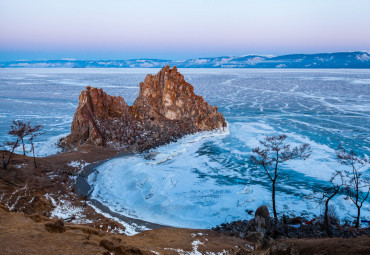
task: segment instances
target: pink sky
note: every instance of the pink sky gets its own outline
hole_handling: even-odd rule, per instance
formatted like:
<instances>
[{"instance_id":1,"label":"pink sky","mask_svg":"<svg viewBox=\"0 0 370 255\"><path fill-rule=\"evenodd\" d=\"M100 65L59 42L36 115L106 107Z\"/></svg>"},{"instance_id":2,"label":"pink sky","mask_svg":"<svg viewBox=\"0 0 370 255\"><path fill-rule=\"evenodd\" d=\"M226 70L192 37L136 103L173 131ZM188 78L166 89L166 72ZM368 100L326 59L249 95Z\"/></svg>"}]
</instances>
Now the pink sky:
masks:
<instances>
[{"instance_id":1,"label":"pink sky","mask_svg":"<svg viewBox=\"0 0 370 255\"><path fill-rule=\"evenodd\" d=\"M62 58L93 59L163 58L174 59L183 59L195 57L221 56L225 55L266 54L278 55L282 54L365 50L370 51L370 14L370 1L364 0L349 1L345 0L279 0L230 0L226 1L216 0L194 0L180 1L160 0L156 1L142 0L65 0L61 1L51 0L0 0L0 60L31 59L58 59Z\"/></svg>"}]
</instances>

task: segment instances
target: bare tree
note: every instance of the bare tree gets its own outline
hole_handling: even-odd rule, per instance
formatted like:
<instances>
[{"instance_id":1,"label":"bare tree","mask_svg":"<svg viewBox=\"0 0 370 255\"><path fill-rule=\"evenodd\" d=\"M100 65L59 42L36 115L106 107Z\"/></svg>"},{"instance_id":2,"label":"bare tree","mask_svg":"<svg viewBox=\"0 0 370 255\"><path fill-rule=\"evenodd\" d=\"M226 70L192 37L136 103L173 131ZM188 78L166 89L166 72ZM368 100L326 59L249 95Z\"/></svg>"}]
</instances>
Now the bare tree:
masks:
<instances>
[{"instance_id":1,"label":"bare tree","mask_svg":"<svg viewBox=\"0 0 370 255\"><path fill-rule=\"evenodd\" d=\"M17 137L17 141L18 140L22 143L23 149L23 155L27 155L25 153L25 147L24 138L28 135L29 135L30 126L30 122L25 123L19 120L15 121L13 121L13 125L11 125L11 130L7 133L16 137Z\"/></svg>"},{"instance_id":2,"label":"bare tree","mask_svg":"<svg viewBox=\"0 0 370 255\"><path fill-rule=\"evenodd\" d=\"M344 171L344 175L346 179L346 187L345 189L348 197L355 205L357 209L357 214L355 226L359 228L360 220L360 215L363 204L369 196L370 192L370 180L362 175L361 171L359 170L363 168L368 165L369 162L367 158L358 156L354 151L347 151L339 144L337 152L336 150L337 160L343 165L349 166L350 170Z\"/></svg>"},{"instance_id":3,"label":"bare tree","mask_svg":"<svg viewBox=\"0 0 370 255\"><path fill-rule=\"evenodd\" d=\"M8 142L3 142L1 147L4 147L4 149L11 148L10 151L9 157L7 161L3 160L5 170L7 166L10 162L16 148L22 143L24 156L25 154L25 137L29 136L29 140L31 144L31 152L33 152L33 156L35 167L37 167L36 163L35 154L34 139L38 136L42 134L43 134L40 130L42 126L41 125L37 125L33 127L30 124L30 122L24 123L23 122L18 120L19 121L13 121L13 123L10 128L12 129L7 133L17 138L15 142L6 141ZM3 153L3 158L5 159L4 155Z\"/></svg>"},{"instance_id":4,"label":"bare tree","mask_svg":"<svg viewBox=\"0 0 370 255\"><path fill-rule=\"evenodd\" d=\"M11 149L8 159L4 165L4 168L7 169L7 167L9 164L16 148L19 146L19 142L20 140L18 139L14 142L12 142L8 141L3 143L4 148L8 148L10 147Z\"/></svg>"},{"instance_id":5,"label":"bare tree","mask_svg":"<svg viewBox=\"0 0 370 255\"><path fill-rule=\"evenodd\" d=\"M0 148L2 148L2 156L3 168L6 169L7 169L6 161L5 157L5 153L7 150L6 144L5 142L1 142L0 144Z\"/></svg>"},{"instance_id":6,"label":"bare tree","mask_svg":"<svg viewBox=\"0 0 370 255\"><path fill-rule=\"evenodd\" d=\"M332 176L330 180L330 185L329 187L325 187L322 191L319 191L315 192L307 197L309 199L313 199L316 203L321 204L319 205L324 204L325 208L324 215L324 221L327 228L329 225L329 218L328 214L329 210L329 204L330 200L334 198L340 191L344 185L344 181L342 172L340 171L336 171Z\"/></svg>"},{"instance_id":7,"label":"bare tree","mask_svg":"<svg viewBox=\"0 0 370 255\"><path fill-rule=\"evenodd\" d=\"M311 148L309 144L304 144L300 146L295 147L291 149L289 144L284 144L287 137L286 135L280 135L278 136L266 136L263 141L259 141L263 148L257 147L252 150L255 155L251 155L250 159L255 165L262 166L268 177L272 183L272 198L274 218L277 221L276 203L275 199L276 187L276 181L279 176L278 169L278 165L289 160L298 159L306 159L310 156L311 152Z\"/></svg>"},{"instance_id":8,"label":"bare tree","mask_svg":"<svg viewBox=\"0 0 370 255\"><path fill-rule=\"evenodd\" d=\"M33 154L34 165L36 169L37 167L35 155L34 139L38 136L43 134L43 132L40 132L40 130L42 126L41 125L37 125L34 127L30 126L29 133L30 137L29 140L31 144L31 150Z\"/></svg>"}]
</instances>

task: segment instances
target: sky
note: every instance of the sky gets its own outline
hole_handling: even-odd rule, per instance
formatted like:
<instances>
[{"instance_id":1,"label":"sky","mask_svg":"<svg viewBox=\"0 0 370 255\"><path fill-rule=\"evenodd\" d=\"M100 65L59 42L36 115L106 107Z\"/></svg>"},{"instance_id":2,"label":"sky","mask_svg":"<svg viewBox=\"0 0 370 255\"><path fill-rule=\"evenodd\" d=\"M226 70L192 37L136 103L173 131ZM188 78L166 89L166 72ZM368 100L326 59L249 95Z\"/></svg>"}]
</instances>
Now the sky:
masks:
<instances>
[{"instance_id":1,"label":"sky","mask_svg":"<svg viewBox=\"0 0 370 255\"><path fill-rule=\"evenodd\" d=\"M61 59L129 59L140 58L185 59L201 57L230 56L239 56L248 54L277 55L296 53L311 53L364 50L370 52L370 0L199 0L0 0L0 61L16 60Z\"/></svg>"}]
</instances>

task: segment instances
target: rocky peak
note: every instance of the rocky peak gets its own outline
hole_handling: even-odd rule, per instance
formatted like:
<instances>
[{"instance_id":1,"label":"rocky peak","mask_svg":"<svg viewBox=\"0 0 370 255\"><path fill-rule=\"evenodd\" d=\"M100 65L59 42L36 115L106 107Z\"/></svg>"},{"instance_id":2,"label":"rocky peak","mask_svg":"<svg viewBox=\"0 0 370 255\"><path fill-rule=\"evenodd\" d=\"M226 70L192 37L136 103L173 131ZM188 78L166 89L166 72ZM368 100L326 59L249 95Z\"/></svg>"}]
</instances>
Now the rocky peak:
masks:
<instances>
[{"instance_id":1,"label":"rocky peak","mask_svg":"<svg viewBox=\"0 0 370 255\"><path fill-rule=\"evenodd\" d=\"M168 142L187 134L226 127L226 122L222 114L217 111L217 107L210 106L202 97L195 95L193 86L185 81L184 76L178 72L176 66L172 69L167 65L155 75L148 74L144 81L140 83L139 95L132 106L127 105L123 98L107 95L102 89L92 88L88 86L86 90L82 91L79 100L79 105L75 113L71 129L71 134L61 142L61 146L69 148L84 143L91 143L97 145L134 145L144 149L148 149Z\"/></svg>"},{"instance_id":2,"label":"rocky peak","mask_svg":"<svg viewBox=\"0 0 370 255\"><path fill-rule=\"evenodd\" d=\"M212 107L200 96L195 95L193 86L185 81L184 76L178 72L176 66L171 70L169 66L165 66L157 75L147 75L144 82L140 83L140 90L139 95L133 106L134 110L141 116L146 118L148 114L152 117L164 117L170 120L185 121L191 121L199 130L211 130L216 128L225 127L226 123L221 113L217 112L217 107Z\"/></svg>"},{"instance_id":3,"label":"rocky peak","mask_svg":"<svg viewBox=\"0 0 370 255\"><path fill-rule=\"evenodd\" d=\"M89 108L90 112L97 117L107 119L112 118L116 118L126 114L129 109L129 106L122 97L118 96L111 96L107 94L101 89L93 88L87 85L86 90L82 91L79 100L79 107L85 107Z\"/></svg>"}]
</instances>

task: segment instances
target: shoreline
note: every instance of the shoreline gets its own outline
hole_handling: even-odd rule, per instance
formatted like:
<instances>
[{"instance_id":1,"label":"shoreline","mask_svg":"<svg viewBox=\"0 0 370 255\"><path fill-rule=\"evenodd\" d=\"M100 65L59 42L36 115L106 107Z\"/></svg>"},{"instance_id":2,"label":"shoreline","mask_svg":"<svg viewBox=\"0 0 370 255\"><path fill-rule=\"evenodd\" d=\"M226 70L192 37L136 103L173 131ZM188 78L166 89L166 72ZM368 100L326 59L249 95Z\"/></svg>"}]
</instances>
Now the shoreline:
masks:
<instances>
[{"instance_id":1,"label":"shoreline","mask_svg":"<svg viewBox=\"0 0 370 255\"><path fill-rule=\"evenodd\" d=\"M86 197L88 201L92 204L93 209L96 211L96 208L103 212L104 214L108 214L111 218L115 218L120 220L134 228L134 231L139 232L139 233L144 231L162 228L172 228L174 227L154 223L130 217L111 211L109 207L106 206L99 201L91 198L91 194L94 188L94 187L89 184L87 180L88 176L96 171L96 168L108 161L114 159L114 158L127 157L134 155L135 153L131 151L122 151L118 152L116 156L93 163L90 164L82 168L81 172L85 172L85 174L81 174L77 175L76 182L76 194L81 197Z\"/></svg>"},{"instance_id":2,"label":"shoreline","mask_svg":"<svg viewBox=\"0 0 370 255\"><path fill-rule=\"evenodd\" d=\"M250 232L245 232L245 225L235 222L222 229L196 229L168 227L120 215L119 218L107 208L100 209L85 199L81 199L77 194L83 192L88 195L91 188L86 179L95 169L109 160L115 158L135 155L134 151L129 148L119 151L107 148L101 148L85 145L75 151L67 152L49 158L38 158L39 169L32 167L33 159L24 155L15 154L12 171L0 169L6 178L22 187L26 185L31 192L21 193L24 189L6 184L0 178L0 186L5 193L1 196L0 213L0 218L2 229L0 239L7 240L5 247L16 250L21 243L28 251L33 244L37 254L49 254L50 250L65 249L64 254L77 253L83 253L90 249L94 249L93 254L101 250L100 254L115 251L121 251L124 255L131 251L140 252L151 255L154 251L161 254L168 254L175 250L182 254L198 253L221 254L225 252L232 254L239 254L252 253L257 250L276 251L279 246L297 249L301 251L307 250L307 246L312 247L318 247L316 251L329 250L335 255L339 248L348 252L370 250L368 230L355 231L351 226L344 236L328 238L318 231L316 236L298 238L290 237L286 239L268 239L267 246L263 248L260 240L246 239ZM57 202L57 209L67 203L67 209L81 208L84 212L82 217L76 221L66 220L63 227L59 227L65 232L61 235L57 232L53 232L46 226L55 226L60 220L55 219L53 215L46 213L54 210L53 199L45 198L45 192ZM77 161L91 163L81 170L89 172L78 177L78 181L87 185L76 187L77 177L71 178L71 173L78 173L82 167L72 166L68 163ZM44 253L40 251L39 241L41 237L48 242ZM146 231L145 226L154 229ZM28 194L27 199L18 199L23 197ZM77 215L73 211L70 216ZM13 240L23 240L18 243ZM40 191L40 184L44 188ZM344 233L339 229L337 233ZM82 222L86 219L91 222ZM36 180L30 182L29 178ZM64 220L59 214L58 218ZM67 200L72 204L68 205Z\"/></svg>"}]
</instances>

